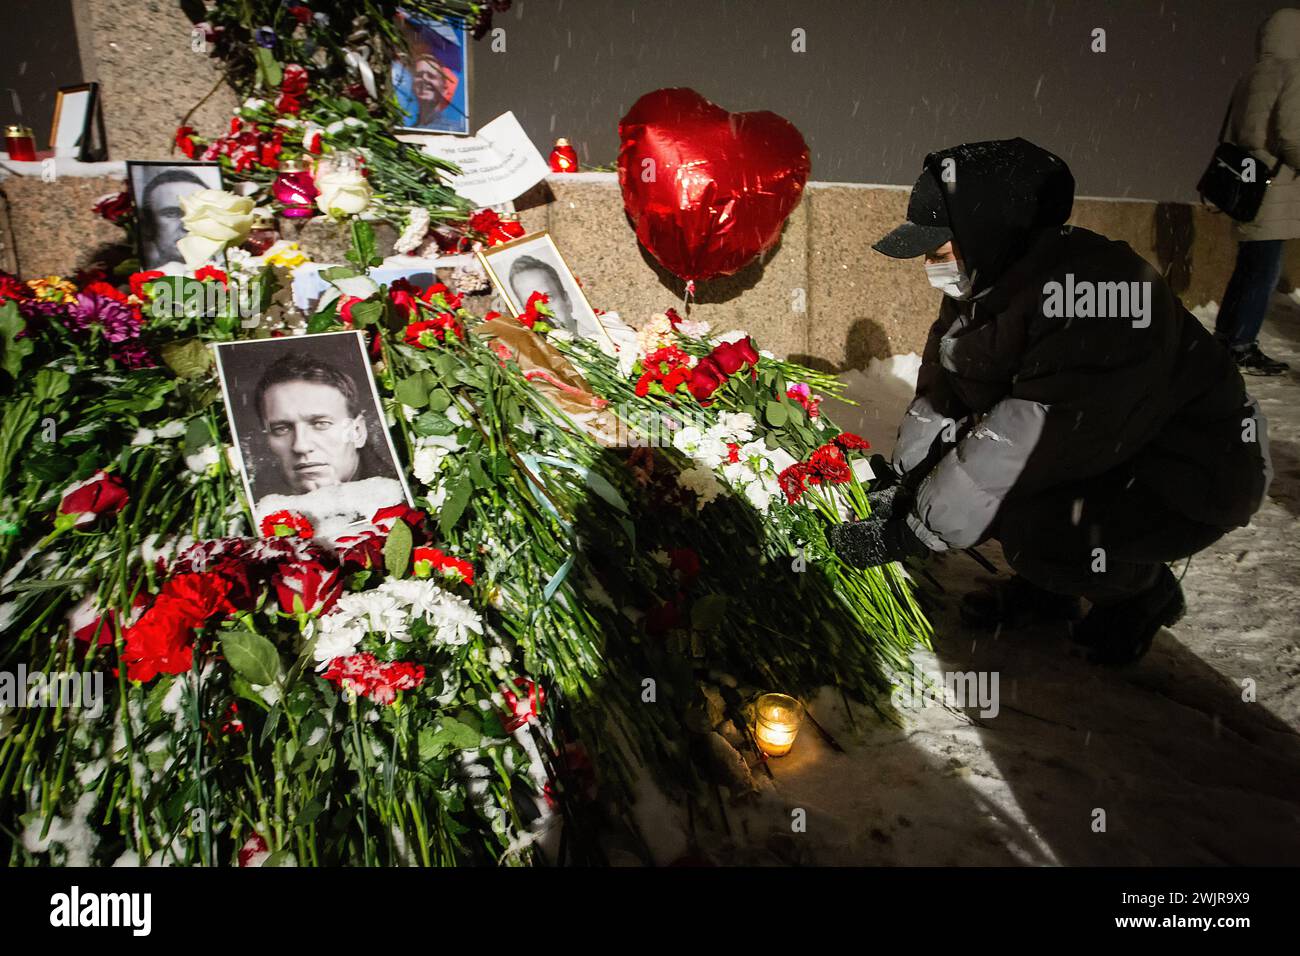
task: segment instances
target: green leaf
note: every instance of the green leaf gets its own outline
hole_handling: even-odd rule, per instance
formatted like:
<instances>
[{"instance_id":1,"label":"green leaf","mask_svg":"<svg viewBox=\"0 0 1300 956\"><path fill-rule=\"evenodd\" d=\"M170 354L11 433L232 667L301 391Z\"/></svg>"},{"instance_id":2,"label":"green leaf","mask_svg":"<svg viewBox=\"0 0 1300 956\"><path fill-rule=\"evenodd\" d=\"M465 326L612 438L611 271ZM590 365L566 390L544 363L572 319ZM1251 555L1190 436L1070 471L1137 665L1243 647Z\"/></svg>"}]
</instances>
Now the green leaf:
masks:
<instances>
[{"instance_id":1,"label":"green leaf","mask_svg":"<svg viewBox=\"0 0 1300 956\"><path fill-rule=\"evenodd\" d=\"M293 826L296 828L304 828L310 826L320 815L324 810L324 805L316 798L312 798L302 809L294 821Z\"/></svg>"},{"instance_id":2,"label":"green leaf","mask_svg":"<svg viewBox=\"0 0 1300 956\"><path fill-rule=\"evenodd\" d=\"M220 639L222 652L234 671L243 676L253 684L264 686L274 684L278 676L280 663L279 656L275 646L268 640L252 631L222 632Z\"/></svg>"},{"instance_id":3,"label":"green leaf","mask_svg":"<svg viewBox=\"0 0 1300 956\"><path fill-rule=\"evenodd\" d=\"M264 47L257 46L254 50L258 75L265 83L268 88L273 89L277 88L281 85L283 77L281 65L270 50Z\"/></svg>"},{"instance_id":4,"label":"green leaf","mask_svg":"<svg viewBox=\"0 0 1300 956\"><path fill-rule=\"evenodd\" d=\"M467 477L462 477L450 489L439 518L439 525L443 538L449 537L451 531L458 522L468 503L472 489L472 481Z\"/></svg>"},{"instance_id":5,"label":"green leaf","mask_svg":"<svg viewBox=\"0 0 1300 956\"><path fill-rule=\"evenodd\" d=\"M422 408L429 404L430 398L425 372L401 378L394 387L394 395L402 404L414 408Z\"/></svg>"},{"instance_id":6,"label":"green leaf","mask_svg":"<svg viewBox=\"0 0 1300 956\"><path fill-rule=\"evenodd\" d=\"M19 376L23 359L34 351L35 346L30 337L21 339L16 338L24 328L25 323L20 314L16 302L8 300L0 310L0 366L16 380Z\"/></svg>"},{"instance_id":7,"label":"green leaf","mask_svg":"<svg viewBox=\"0 0 1300 956\"><path fill-rule=\"evenodd\" d=\"M728 596L721 594L709 594L700 598L693 604L691 614L692 625L696 630L705 631L710 631L718 629L725 619L728 603Z\"/></svg>"},{"instance_id":8,"label":"green leaf","mask_svg":"<svg viewBox=\"0 0 1300 956\"><path fill-rule=\"evenodd\" d=\"M454 433L458 427L445 416L431 411L426 411L415 418L411 424L412 429L418 436L425 437L433 435L444 436Z\"/></svg>"},{"instance_id":9,"label":"green leaf","mask_svg":"<svg viewBox=\"0 0 1300 956\"><path fill-rule=\"evenodd\" d=\"M61 371L46 368L40 370L34 375L33 388L33 394L38 402L46 402L57 398L67 392L70 381L70 375Z\"/></svg>"},{"instance_id":10,"label":"green leaf","mask_svg":"<svg viewBox=\"0 0 1300 956\"><path fill-rule=\"evenodd\" d=\"M320 278L328 282L332 282L338 279L353 278L359 275L354 269L346 266L333 266L319 272Z\"/></svg>"},{"instance_id":11,"label":"green leaf","mask_svg":"<svg viewBox=\"0 0 1300 956\"><path fill-rule=\"evenodd\" d=\"M384 555L385 567L389 574L399 578L404 577L409 566L413 543L411 528L404 520L398 519L394 523L384 544Z\"/></svg>"},{"instance_id":12,"label":"green leaf","mask_svg":"<svg viewBox=\"0 0 1300 956\"><path fill-rule=\"evenodd\" d=\"M180 378L185 379L199 378L205 374L214 362L211 351L204 342L196 338L166 343L161 348L161 355L165 364Z\"/></svg>"},{"instance_id":13,"label":"green leaf","mask_svg":"<svg viewBox=\"0 0 1300 956\"><path fill-rule=\"evenodd\" d=\"M351 310L351 315L354 325L358 327L364 327L376 324L383 315L383 306L381 302L372 299L361 302L353 303Z\"/></svg>"},{"instance_id":14,"label":"green leaf","mask_svg":"<svg viewBox=\"0 0 1300 956\"><path fill-rule=\"evenodd\" d=\"M788 409L785 405L778 401L770 401L766 403L765 412L765 418L771 427L778 428L784 426L788 419Z\"/></svg>"},{"instance_id":15,"label":"green leaf","mask_svg":"<svg viewBox=\"0 0 1300 956\"><path fill-rule=\"evenodd\" d=\"M451 405L452 399L451 395L445 389L439 388L435 388L428 396L428 401L429 407L432 411L440 413L445 412L447 408Z\"/></svg>"},{"instance_id":16,"label":"green leaf","mask_svg":"<svg viewBox=\"0 0 1300 956\"><path fill-rule=\"evenodd\" d=\"M353 219L351 226L352 246L345 257L360 269L365 270L370 266L376 264L376 243L373 229L370 223L358 217Z\"/></svg>"}]
</instances>

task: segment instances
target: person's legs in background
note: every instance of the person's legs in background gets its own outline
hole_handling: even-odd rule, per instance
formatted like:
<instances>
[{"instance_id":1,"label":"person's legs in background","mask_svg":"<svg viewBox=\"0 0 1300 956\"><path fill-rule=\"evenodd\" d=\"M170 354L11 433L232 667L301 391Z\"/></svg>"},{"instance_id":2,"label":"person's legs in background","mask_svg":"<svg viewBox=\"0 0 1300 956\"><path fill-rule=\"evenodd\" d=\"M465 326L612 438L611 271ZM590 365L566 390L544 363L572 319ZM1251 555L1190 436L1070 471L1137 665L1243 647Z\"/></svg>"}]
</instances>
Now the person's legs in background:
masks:
<instances>
[{"instance_id":1,"label":"person's legs in background","mask_svg":"<svg viewBox=\"0 0 1300 956\"><path fill-rule=\"evenodd\" d=\"M1246 373L1265 375L1281 374L1289 368L1287 364L1270 358L1260 351L1257 339L1269 306L1270 299L1281 275L1284 240L1239 241L1236 264L1217 316L1215 335L1229 346L1239 368Z\"/></svg>"}]
</instances>

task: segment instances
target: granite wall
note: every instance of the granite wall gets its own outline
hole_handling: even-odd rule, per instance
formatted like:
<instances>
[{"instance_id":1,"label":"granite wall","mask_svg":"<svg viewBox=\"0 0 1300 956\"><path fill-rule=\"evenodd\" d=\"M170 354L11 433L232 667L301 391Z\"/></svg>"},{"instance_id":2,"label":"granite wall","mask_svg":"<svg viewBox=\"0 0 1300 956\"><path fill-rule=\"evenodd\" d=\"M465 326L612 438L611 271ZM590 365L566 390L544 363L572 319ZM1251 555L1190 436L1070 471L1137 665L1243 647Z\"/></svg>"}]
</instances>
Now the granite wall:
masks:
<instances>
[{"instance_id":1,"label":"granite wall","mask_svg":"<svg viewBox=\"0 0 1300 956\"><path fill-rule=\"evenodd\" d=\"M864 367L869 358L920 350L939 301L916 262L893 260L872 252L869 244L903 219L908 195L906 188L811 183L774 249L735 276L700 284L691 314L711 322L716 330L749 328L764 346L783 356L797 356L829 370ZM528 231L549 230L595 306L617 311L634 326L653 313L681 303L682 283L659 266L640 246L624 213L614 174L586 173L550 177L517 203ZM1186 204L1080 198L1071 222L1123 241L1160 268L1189 307L1220 299L1232 266L1236 243L1226 218ZM122 188L119 177L60 177L53 182L14 175L0 182L9 222L3 229L10 260L24 276L71 271L92 263L103 244L120 240L120 231L92 215L90 208L97 196ZM1291 288L1300 276L1300 248L1291 248L1283 287ZM323 259L327 246L305 239Z\"/></svg>"}]
</instances>

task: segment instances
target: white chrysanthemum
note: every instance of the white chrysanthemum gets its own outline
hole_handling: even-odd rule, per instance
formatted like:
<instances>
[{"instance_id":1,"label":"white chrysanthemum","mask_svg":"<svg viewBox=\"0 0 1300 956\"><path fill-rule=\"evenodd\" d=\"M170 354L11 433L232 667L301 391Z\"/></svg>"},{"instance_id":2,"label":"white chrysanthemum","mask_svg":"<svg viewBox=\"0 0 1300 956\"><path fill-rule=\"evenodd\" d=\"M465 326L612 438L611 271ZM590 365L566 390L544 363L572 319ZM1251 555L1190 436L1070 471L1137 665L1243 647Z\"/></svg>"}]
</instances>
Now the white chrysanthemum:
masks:
<instances>
[{"instance_id":1,"label":"white chrysanthemum","mask_svg":"<svg viewBox=\"0 0 1300 956\"><path fill-rule=\"evenodd\" d=\"M403 254L409 254L419 247L428 230L430 223L430 217L428 211L421 207L411 207L409 223L394 245L394 251Z\"/></svg>"},{"instance_id":2,"label":"white chrysanthemum","mask_svg":"<svg viewBox=\"0 0 1300 956\"><path fill-rule=\"evenodd\" d=\"M443 462L449 453L446 449L435 446L418 447L413 456L412 463L412 469L415 476L420 483L427 486L435 486Z\"/></svg>"},{"instance_id":3,"label":"white chrysanthemum","mask_svg":"<svg viewBox=\"0 0 1300 956\"><path fill-rule=\"evenodd\" d=\"M697 455L700 444L704 439L704 434L697 426L687 425L675 433L672 440L673 446L679 451L693 458Z\"/></svg>"},{"instance_id":4,"label":"white chrysanthemum","mask_svg":"<svg viewBox=\"0 0 1300 956\"><path fill-rule=\"evenodd\" d=\"M471 632L481 635L483 630L481 617L465 599L443 592L443 598L435 608L434 622L438 629L439 642L447 644L460 645L468 643Z\"/></svg>"},{"instance_id":5,"label":"white chrysanthemum","mask_svg":"<svg viewBox=\"0 0 1300 956\"><path fill-rule=\"evenodd\" d=\"M315 632L316 642L312 653L321 670L334 658L352 656L365 635L364 628L349 618L336 613L324 616L315 623Z\"/></svg>"},{"instance_id":6,"label":"white chrysanthemum","mask_svg":"<svg viewBox=\"0 0 1300 956\"><path fill-rule=\"evenodd\" d=\"M216 445L208 445L185 457L186 466L193 473L200 476L207 475L210 469L218 464L220 456Z\"/></svg>"},{"instance_id":7,"label":"white chrysanthemum","mask_svg":"<svg viewBox=\"0 0 1300 956\"><path fill-rule=\"evenodd\" d=\"M698 499L697 510L701 510L720 495L723 489L717 480L712 469L701 467L692 467L681 472L677 480L681 486L695 493Z\"/></svg>"},{"instance_id":8,"label":"white chrysanthemum","mask_svg":"<svg viewBox=\"0 0 1300 956\"><path fill-rule=\"evenodd\" d=\"M171 420L158 427L155 431L158 438L169 439L179 437L184 434L186 430L186 426L184 422L179 420Z\"/></svg>"},{"instance_id":9,"label":"white chrysanthemum","mask_svg":"<svg viewBox=\"0 0 1300 956\"><path fill-rule=\"evenodd\" d=\"M730 437L733 442L740 443L749 442L753 437L754 430L756 423L754 417L748 413L720 412L717 428L724 430Z\"/></svg>"}]
</instances>

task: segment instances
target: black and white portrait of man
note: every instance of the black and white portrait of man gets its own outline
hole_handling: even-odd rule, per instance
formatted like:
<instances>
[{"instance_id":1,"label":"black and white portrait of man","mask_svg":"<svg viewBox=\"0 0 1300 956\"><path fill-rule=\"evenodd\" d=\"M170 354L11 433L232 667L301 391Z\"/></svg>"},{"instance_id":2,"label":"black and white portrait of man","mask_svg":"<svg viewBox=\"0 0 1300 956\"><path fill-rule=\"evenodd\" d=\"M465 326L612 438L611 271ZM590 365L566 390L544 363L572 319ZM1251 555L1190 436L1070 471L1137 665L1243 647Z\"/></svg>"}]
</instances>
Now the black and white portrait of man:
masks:
<instances>
[{"instance_id":1,"label":"black and white portrait of man","mask_svg":"<svg viewBox=\"0 0 1300 956\"><path fill-rule=\"evenodd\" d=\"M216 346L229 416L240 450L247 492L258 522L269 513L284 509L305 513L322 534L371 517L379 508L411 500L387 430L360 333L345 332L226 343Z\"/></svg>"},{"instance_id":2,"label":"black and white portrait of man","mask_svg":"<svg viewBox=\"0 0 1300 956\"><path fill-rule=\"evenodd\" d=\"M178 248L178 243L186 234L180 200L184 196L202 189L222 189L221 167L214 163L154 163L133 161L128 163L130 186L136 209L139 231L141 269L157 269L169 263L181 263L185 260Z\"/></svg>"},{"instance_id":3,"label":"black and white portrait of man","mask_svg":"<svg viewBox=\"0 0 1300 956\"><path fill-rule=\"evenodd\" d=\"M536 291L548 295L548 303L555 316L552 325L578 336L590 338L598 334L599 326L594 312L551 237L544 231L486 250L482 255L497 289L516 315L523 312L530 296Z\"/></svg>"}]
</instances>

